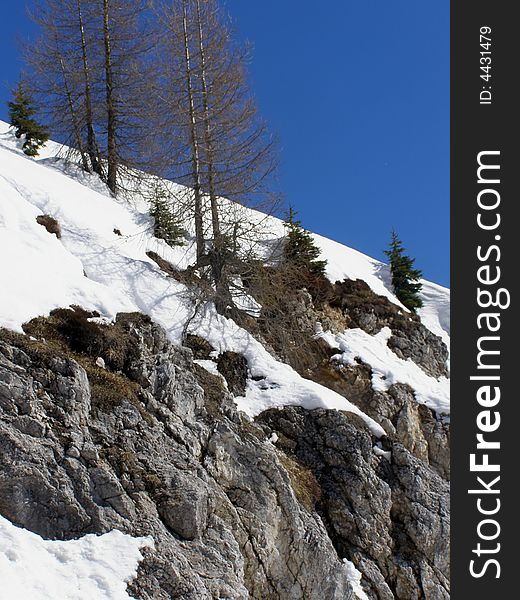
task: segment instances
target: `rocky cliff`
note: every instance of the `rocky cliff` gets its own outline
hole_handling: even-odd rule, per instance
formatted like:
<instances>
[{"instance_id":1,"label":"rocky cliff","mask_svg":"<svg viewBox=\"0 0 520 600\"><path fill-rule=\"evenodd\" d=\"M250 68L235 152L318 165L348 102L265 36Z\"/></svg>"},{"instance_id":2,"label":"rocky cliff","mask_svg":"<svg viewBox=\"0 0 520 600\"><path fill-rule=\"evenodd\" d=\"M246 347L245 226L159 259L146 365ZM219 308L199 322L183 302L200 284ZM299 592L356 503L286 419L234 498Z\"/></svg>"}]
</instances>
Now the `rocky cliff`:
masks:
<instances>
[{"instance_id":1,"label":"rocky cliff","mask_svg":"<svg viewBox=\"0 0 520 600\"><path fill-rule=\"evenodd\" d=\"M120 598L157 599L356 600L444 600L449 597L449 290L423 280L423 308L416 315L405 310L393 293L387 265L317 234L311 235L327 264L325 277L288 277L270 261L287 234L281 221L228 202L232 220L256 231L252 265L261 276L242 278L234 312L216 310L190 268L197 261L190 215L186 216L186 246L171 247L155 237L146 195L129 179L126 193L113 197L100 182L60 157L61 148L50 141L40 159L23 156L6 124L0 124L0 351L0 549L10 549L0 564L0 578L18 575L17 590L23 590L30 571L37 591L43 563L34 568L34 543L60 572L61 589L78 562L67 562L73 546L99 599L108 597L98 576L115 562L114 540L125 540L130 559L112 580ZM95 550L106 532L110 540L92 572ZM185 198L191 191L166 181L173 198ZM9 547L14 538L24 540L26 554ZM51 593L29 600L61 600L59 592ZM85 590L72 600L94 600Z\"/></svg>"},{"instance_id":2,"label":"rocky cliff","mask_svg":"<svg viewBox=\"0 0 520 600\"><path fill-rule=\"evenodd\" d=\"M0 514L47 539L66 539L118 529L135 536L152 535L156 549L148 551L129 590L133 597L147 599L344 599L356 598L344 559L354 563L363 576L363 589L369 599L448 599L449 520L447 470L447 426L426 408L417 406L409 389L396 385L383 395L369 392L363 366L338 378L353 390L359 388L359 401L384 425L389 435L376 440L361 419L352 413L322 409L310 411L297 407L268 410L253 421L237 410L229 391L247 372L237 357L213 358L227 378L209 372L193 361L194 350L170 344L163 330L142 314L120 314L113 325L98 325L94 316L78 309L56 311L48 318L35 319L25 326L26 335L2 330L0 340Z\"/></svg>"}]
</instances>

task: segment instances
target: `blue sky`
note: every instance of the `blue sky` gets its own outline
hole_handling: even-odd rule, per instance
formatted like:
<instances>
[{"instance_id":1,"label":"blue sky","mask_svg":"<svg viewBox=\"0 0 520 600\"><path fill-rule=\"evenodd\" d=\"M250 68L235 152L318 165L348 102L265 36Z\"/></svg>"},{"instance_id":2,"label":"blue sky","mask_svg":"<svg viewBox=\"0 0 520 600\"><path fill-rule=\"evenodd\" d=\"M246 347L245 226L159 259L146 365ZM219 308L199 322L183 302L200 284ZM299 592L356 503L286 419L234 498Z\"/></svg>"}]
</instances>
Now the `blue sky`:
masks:
<instances>
[{"instance_id":1,"label":"blue sky","mask_svg":"<svg viewBox=\"0 0 520 600\"><path fill-rule=\"evenodd\" d=\"M239 35L255 44L251 76L260 109L280 138L282 147L280 180L287 202L295 206L305 227L383 260L392 227L397 230L407 249L428 279L449 286L449 0L333 0L325 3L314 0L227 0L228 9L235 18ZM0 76L0 118L5 119L9 84L15 82L20 68L15 37L31 35L31 26L26 17L22 1L13 0L0 3L0 17L4 25L0 45L2 68Z\"/></svg>"}]
</instances>

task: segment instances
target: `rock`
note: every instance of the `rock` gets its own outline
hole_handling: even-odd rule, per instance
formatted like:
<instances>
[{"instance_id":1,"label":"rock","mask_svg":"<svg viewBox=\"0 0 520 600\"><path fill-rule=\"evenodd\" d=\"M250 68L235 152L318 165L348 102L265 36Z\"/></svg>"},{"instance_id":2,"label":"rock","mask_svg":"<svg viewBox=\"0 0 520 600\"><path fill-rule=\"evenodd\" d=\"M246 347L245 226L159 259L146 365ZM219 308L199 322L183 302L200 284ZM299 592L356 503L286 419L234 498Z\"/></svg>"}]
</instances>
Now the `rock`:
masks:
<instances>
[{"instance_id":1,"label":"rock","mask_svg":"<svg viewBox=\"0 0 520 600\"><path fill-rule=\"evenodd\" d=\"M225 352L219 356L217 364L218 371L223 375L227 383L230 393L236 396L244 396L246 388L248 373L248 367L247 360L242 355L232 352Z\"/></svg>"},{"instance_id":2,"label":"rock","mask_svg":"<svg viewBox=\"0 0 520 600\"><path fill-rule=\"evenodd\" d=\"M450 479L450 433L449 424L427 407L417 403L412 388L402 384L393 384L386 392L374 391L372 387L372 373L370 367L363 363L354 366L329 362L313 372L313 380L332 389L347 398L381 425L389 437L401 443L415 456L424 461L446 480Z\"/></svg>"},{"instance_id":3,"label":"rock","mask_svg":"<svg viewBox=\"0 0 520 600\"><path fill-rule=\"evenodd\" d=\"M91 387L100 375L93 356L72 360L65 349L53 352L46 344L12 333L0 337L0 513L11 521L49 539L74 539L89 533L101 534L115 528L135 536L152 535L157 550L148 551L128 592L143 600L178 598L193 599L227 598L231 600L298 600L302 599L349 600L352 594L346 571L320 517L299 500L276 448L266 441L267 432L238 413L226 389L198 379L201 369L192 363L192 351L171 345L160 327L135 315L118 315L115 328L134 341L128 343L135 349L124 361L122 373L115 373L108 362L103 376L132 391L131 397L115 396L108 402L101 396L111 393L110 387ZM235 357L227 363L236 367L229 372L244 375L244 363Z\"/></svg>"},{"instance_id":4,"label":"rock","mask_svg":"<svg viewBox=\"0 0 520 600\"><path fill-rule=\"evenodd\" d=\"M79 449L74 446L70 446L66 452L66 455L72 458L79 459L81 455Z\"/></svg>"},{"instance_id":5,"label":"rock","mask_svg":"<svg viewBox=\"0 0 520 600\"><path fill-rule=\"evenodd\" d=\"M373 451L376 442L360 418L351 413L290 407L265 412L253 423L238 411L222 380L193 363L193 350L172 345L161 328L140 314L123 314L101 332L104 340L117 339L118 352L100 369L93 354L75 352L73 360L66 339L61 350L25 335L0 332L0 514L48 539L73 539L89 533L104 533L115 528L135 536L152 535L156 551L147 551L128 593L143 600L226 598L232 600L350 600L353 596L343 558L353 562L362 575L361 583L370 600L446 600L449 596L449 426L426 407L416 404L411 388L395 384L386 392L373 392L370 367L333 365L327 352L307 374L350 399L386 428L387 436L378 441L380 452ZM248 370L244 356L226 352L219 358L219 368L234 395L244 394ZM388 316L388 307L382 302L363 320L360 306L356 318L367 327L378 327ZM51 325L62 327L71 310L38 321L38 330L53 340ZM302 306L310 301L303 293Z\"/></svg>"},{"instance_id":6,"label":"rock","mask_svg":"<svg viewBox=\"0 0 520 600\"><path fill-rule=\"evenodd\" d=\"M395 325L392 330L393 334L388 341L388 346L398 356L405 360L410 359L423 369L427 374L433 377L448 376L447 364L448 354L444 342L421 324L413 321L404 329Z\"/></svg>"},{"instance_id":7,"label":"rock","mask_svg":"<svg viewBox=\"0 0 520 600\"><path fill-rule=\"evenodd\" d=\"M48 233L55 235L59 239L61 239L61 228L59 223L56 219L49 215L45 214L46 215L40 215L36 217L37 223L42 226L46 229Z\"/></svg>"},{"instance_id":8,"label":"rock","mask_svg":"<svg viewBox=\"0 0 520 600\"><path fill-rule=\"evenodd\" d=\"M210 492L207 486L197 478L178 473L172 481L168 491L165 495L165 499L160 501L158 505L158 512L165 524L176 534L185 540L194 540L201 537L207 526L208 514L210 507Z\"/></svg>"},{"instance_id":9,"label":"rock","mask_svg":"<svg viewBox=\"0 0 520 600\"><path fill-rule=\"evenodd\" d=\"M423 325L415 313L410 313L393 304L385 297L376 295L363 280L346 280L335 283L334 294L330 302L332 307L340 308L350 321L349 328L358 327L372 335L376 334L384 327L389 327L392 331L392 337L388 340L388 345L400 358L412 360L428 374L434 377L447 376L448 372L447 366L448 352L444 342Z\"/></svg>"},{"instance_id":10,"label":"rock","mask_svg":"<svg viewBox=\"0 0 520 600\"><path fill-rule=\"evenodd\" d=\"M438 600L449 597L449 485L425 463L412 455L401 443L385 439L385 446L391 450L392 461L372 456L372 438L359 418L352 414L323 410L307 411L292 406L279 410L268 410L258 418L277 433L279 440L277 445L313 471L322 491L319 510L339 555L353 562L363 574L362 584L371 598Z\"/></svg>"}]
</instances>

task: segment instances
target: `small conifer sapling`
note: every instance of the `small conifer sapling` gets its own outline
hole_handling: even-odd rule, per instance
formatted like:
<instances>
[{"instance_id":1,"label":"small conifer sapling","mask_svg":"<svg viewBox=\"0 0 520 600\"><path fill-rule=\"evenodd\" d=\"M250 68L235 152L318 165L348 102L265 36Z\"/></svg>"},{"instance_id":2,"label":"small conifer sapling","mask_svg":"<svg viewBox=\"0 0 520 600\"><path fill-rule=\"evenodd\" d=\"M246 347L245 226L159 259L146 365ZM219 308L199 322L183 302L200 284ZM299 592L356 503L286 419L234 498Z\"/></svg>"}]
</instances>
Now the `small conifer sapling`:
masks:
<instances>
[{"instance_id":1,"label":"small conifer sapling","mask_svg":"<svg viewBox=\"0 0 520 600\"><path fill-rule=\"evenodd\" d=\"M167 194L158 185L150 202L150 214L154 219L154 234L156 238L163 239L169 246L182 246L184 243L183 232L172 210L171 204L168 200Z\"/></svg>"},{"instance_id":2,"label":"small conifer sapling","mask_svg":"<svg viewBox=\"0 0 520 600\"><path fill-rule=\"evenodd\" d=\"M395 294L405 307L414 312L423 306L422 300L418 297L423 285L419 281L422 276L422 271L413 267L415 260L406 255L404 249L403 245L396 232L392 230L392 236L389 249L384 252L389 259L392 278L392 284Z\"/></svg>"},{"instance_id":3,"label":"small conifer sapling","mask_svg":"<svg viewBox=\"0 0 520 600\"><path fill-rule=\"evenodd\" d=\"M45 126L38 123L34 116L37 112L37 108L35 107L31 96L22 83L21 81L13 94L13 100L8 103L10 124L15 128L15 135L18 139L25 135L24 143L22 147L24 153L29 156L37 156L40 147L44 145L49 139L49 133Z\"/></svg>"},{"instance_id":4,"label":"small conifer sapling","mask_svg":"<svg viewBox=\"0 0 520 600\"><path fill-rule=\"evenodd\" d=\"M301 226L301 222L297 219L295 211L290 207L284 224L287 230L286 242L284 248L284 259L286 263L304 269L317 276L324 276L327 263L327 260L320 260L321 251L315 243L310 232L306 230Z\"/></svg>"}]
</instances>

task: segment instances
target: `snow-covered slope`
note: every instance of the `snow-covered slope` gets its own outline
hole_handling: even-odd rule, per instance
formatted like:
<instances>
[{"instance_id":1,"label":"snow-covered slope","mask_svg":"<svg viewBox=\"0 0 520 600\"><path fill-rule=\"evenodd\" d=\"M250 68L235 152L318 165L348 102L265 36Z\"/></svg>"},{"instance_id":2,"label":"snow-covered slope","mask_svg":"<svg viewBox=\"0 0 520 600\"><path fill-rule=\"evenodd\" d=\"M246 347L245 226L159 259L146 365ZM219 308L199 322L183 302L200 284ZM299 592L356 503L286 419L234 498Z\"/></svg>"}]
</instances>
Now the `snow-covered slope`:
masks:
<instances>
[{"instance_id":1,"label":"snow-covered slope","mask_svg":"<svg viewBox=\"0 0 520 600\"><path fill-rule=\"evenodd\" d=\"M5 122L0 124L0 326L22 332L23 323L60 307L79 305L112 320L118 312L143 311L163 327L173 342L180 343L186 322L190 321L189 331L208 340L217 352L234 351L246 357L250 372L245 396L234 400L252 418L268 408L297 405L311 409L320 407L350 411L359 415L377 438L385 434L382 427L343 396L301 376L289 366L275 359L251 334L217 313L212 305L204 306L194 317L192 294L188 288L165 274L146 254L151 250L182 270L195 261L192 246L172 248L153 236L147 204L137 195L114 199L97 177L89 176L57 156L61 148L50 142L37 160L25 157ZM143 546L154 542L143 539L134 539L115 531L101 537L89 536L71 542L48 542L31 533L17 528L0 516L0 578L10 583L0 593L13 597L94 599L99 598L128 598L125 583L135 575ZM414 391L416 400L441 414L449 414L449 379L430 377L412 361L400 359L388 346L390 330L385 328L373 337L360 329L349 329L339 334L317 331L330 345L342 351L333 359L354 365L358 357L372 368L373 390L387 390L392 383L408 384ZM347 278L364 280L377 293L400 305L391 290L389 269L385 264L331 240L314 235L327 263L327 275L332 282ZM449 344L449 290L423 280L423 307L419 313L423 324ZM281 221L243 208L245 220L265 223L261 245L268 250L277 247L285 232ZM35 219L44 213L55 218L61 226L61 240L47 232ZM359 588L360 575L349 562L353 584ZM228 211L239 210L230 203ZM375 451L388 455L376 446Z\"/></svg>"},{"instance_id":2,"label":"snow-covered slope","mask_svg":"<svg viewBox=\"0 0 520 600\"><path fill-rule=\"evenodd\" d=\"M36 600L76 600L80 599L99 600L123 600L131 598L126 591L127 583L136 576L138 564L142 558L140 549L146 546L153 547L152 538L133 538L118 531L113 531L102 536L88 535L78 540L64 541L47 541L35 534L16 527L0 515L0 578L1 584L0 597L5 599Z\"/></svg>"},{"instance_id":3,"label":"snow-covered slope","mask_svg":"<svg viewBox=\"0 0 520 600\"><path fill-rule=\"evenodd\" d=\"M151 235L151 223L145 202L112 199L97 178L85 174L64 161L54 158L59 148L51 142L38 160L31 159L22 154L7 125L0 123L0 252L3 258L0 273L0 325L20 331L23 323L36 316L48 314L54 308L76 304L112 319L120 311L140 311L148 314L166 329L173 342L180 342L184 324L193 314L185 286L166 276L145 253L151 249L173 264L183 269L193 260L192 251L184 247L173 249ZM249 381L246 397L236 399L241 409L253 416L270 407L295 404L309 408L326 407L352 411L361 415L375 434L382 435L382 428L339 394L301 377L291 368L277 361L248 333L207 306L192 322L190 331L203 336L219 351L231 350L242 354L247 358L253 379ZM388 269L383 263L316 234L315 238L328 262L328 276L333 281L349 278L362 278L376 292L399 304L390 289ZM425 325L449 343L449 290L424 281L422 318ZM416 386L417 400L448 413L447 382L440 382L423 374L422 382L407 372L418 368L401 361L392 379ZM388 364L386 340L379 336L369 341L373 360L366 351L363 358L377 369L380 362ZM62 236L60 241L36 223L36 216L48 213L61 224ZM279 220L269 217L266 227L268 243L282 237L284 227ZM340 345L352 354L360 353L366 345L355 348L360 340L352 338L356 329L343 335ZM249 210L250 219L266 218ZM442 399L438 398L439 384L443 388Z\"/></svg>"}]
</instances>

